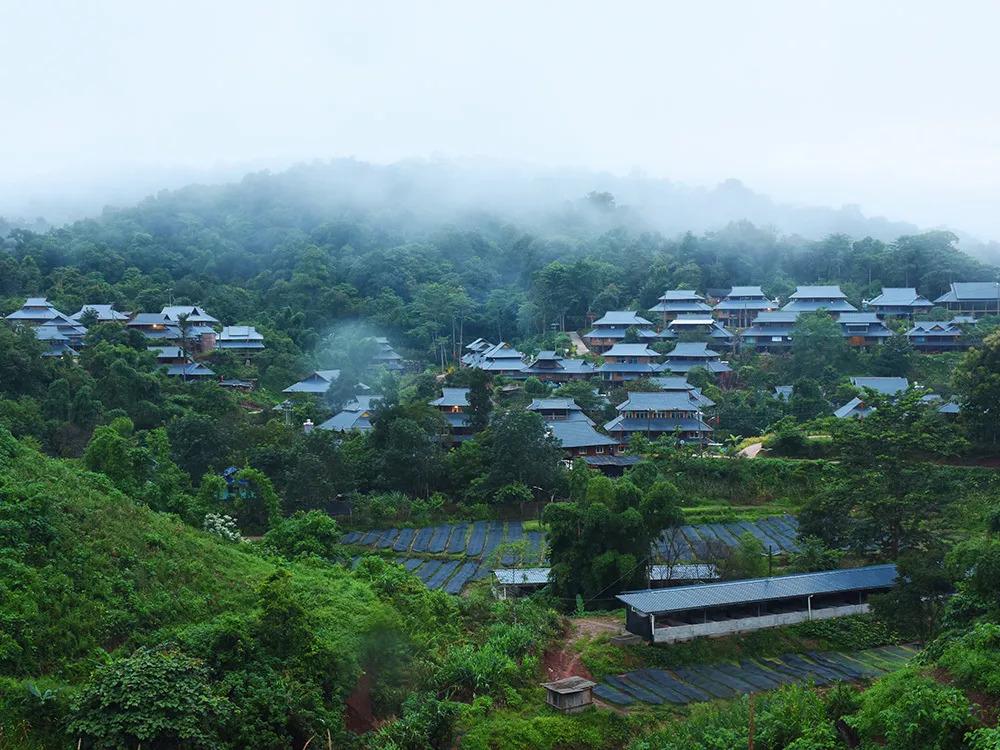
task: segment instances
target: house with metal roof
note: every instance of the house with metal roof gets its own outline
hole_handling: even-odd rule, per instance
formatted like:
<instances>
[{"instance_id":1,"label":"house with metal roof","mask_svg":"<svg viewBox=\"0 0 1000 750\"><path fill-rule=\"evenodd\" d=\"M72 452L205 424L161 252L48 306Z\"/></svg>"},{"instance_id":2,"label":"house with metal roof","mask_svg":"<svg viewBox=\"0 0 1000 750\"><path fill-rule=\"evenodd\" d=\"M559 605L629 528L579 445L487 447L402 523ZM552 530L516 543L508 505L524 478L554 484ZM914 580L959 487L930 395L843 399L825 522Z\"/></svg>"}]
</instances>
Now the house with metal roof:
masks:
<instances>
[{"instance_id":1,"label":"house with metal roof","mask_svg":"<svg viewBox=\"0 0 1000 750\"><path fill-rule=\"evenodd\" d=\"M592 329L581 337L585 342L590 350L596 353L602 353L617 343L623 342L629 329L635 329L640 340L646 343L652 343L661 339L662 335L655 330L652 322L632 311L610 311L592 324ZM666 333L667 338L672 337L673 333Z\"/></svg>"},{"instance_id":2,"label":"house with metal roof","mask_svg":"<svg viewBox=\"0 0 1000 750\"><path fill-rule=\"evenodd\" d=\"M36 325L36 332L40 329L55 331L65 337L70 346L78 348L83 345L85 335L87 334L88 329L77 321L73 320L61 313L56 312L56 315L40 324Z\"/></svg>"},{"instance_id":3,"label":"house with metal roof","mask_svg":"<svg viewBox=\"0 0 1000 750\"><path fill-rule=\"evenodd\" d=\"M674 319L680 315L690 314L699 315L711 315L712 308L706 302L704 297L700 295L694 290L667 290L659 299L658 304L650 308L650 312L660 313L663 326L667 325L669 321Z\"/></svg>"},{"instance_id":4,"label":"house with metal roof","mask_svg":"<svg viewBox=\"0 0 1000 750\"><path fill-rule=\"evenodd\" d=\"M625 401L617 406L618 416L603 426L604 430L625 444L634 435L640 434L652 440L668 435L675 435L681 440L687 442L703 442L709 439L714 430L704 421L702 409L693 403L687 392L631 392Z\"/></svg>"},{"instance_id":5,"label":"house with metal roof","mask_svg":"<svg viewBox=\"0 0 1000 750\"><path fill-rule=\"evenodd\" d=\"M382 399L382 395L368 394L361 394L355 396L351 401L344 405L343 409L332 417L317 425L317 429L338 432L367 432L373 428L370 419L373 411L378 402Z\"/></svg>"},{"instance_id":6,"label":"house with metal roof","mask_svg":"<svg viewBox=\"0 0 1000 750\"><path fill-rule=\"evenodd\" d=\"M857 348L868 348L882 344L893 335L875 312L858 312L850 313L844 312L839 315L838 320L841 327L843 336L847 339L850 346Z\"/></svg>"},{"instance_id":7,"label":"house with metal roof","mask_svg":"<svg viewBox=\"0 0 1000 750\"><path fill-rule=\"evenodd\" d=\"M506 599L523 594L532 593L542 588L551 581L551 567L526 567L524 568L499 568L494 570L494 594L501 599ZM718 580L720 576L714 564L693 564L651 565L647 569L650 588L662 588Z\"/></svg>"},{"instance_id":8,"label":"house with metal roof","mask_svg":"<svg viewBox=\"0 0 1000 750\"><path fill-rule=\"evenodd\" d=\"M972 316L977 318L989 315L1000 315L1000 281L991 281L987 282L951 282L949 291L934 300L934 305L944 307L955 314Z\"/></svg>"},{"instance_id":9,"label":"house with metal roof","mask_svg":"<svg viewBox=\"0 0 1000 750\"><path fill-rule=\"evenodd\" d=\"M470 388L444 387L442 391L442 396L429 402L429 405L435 407L442 415L447 422L453 443L458 443L468 439L472 434L470 419L468 412L471 407L468 397Z\"/></svg>"},{"instance_id":10,"label":"house with metal roof","mask_svg":"<svg viewBox=\"0 0 1000 750\"><path fill-rule=\"evenodd\" d=\"M216 339L216 347L221 350L244 352L253 352L265 349L264 338L253 326L224 326Z\"/></svg>"},{"instance_id":11,"label":"house with metal roof","mask_svg":"<svg viewBox=\"0 0 1000 750\"><path fill-rule=\"evenodd\" d=\"M187 305L183 306L165 306L160 313L170 321L175 323L179 323L182 316L186 316L187 323L193 325L203 325L212 326L217 325L221 322L203 310L205 309L196 306Z\"/></svg>"},{"instance_id":12,"label":"house with metal roof","mask_svg":"<svg viewBox=\"0 0 1000 750\"><path fill-rule=\"evenodd\" d=\"M671 643L691 640L700 637L715 637L785 626L812 620L820 620L867 613L870 609L869 596L892 590L897 578L896 565L888 564L849 569L825 571L755 579L718 582L687 586L626 592L616 596L626 606L626 630L653 643Z\"/></svg>"},{"instance_id":13,"label":"house with metal roof","mask_svg":"<svg viewBox=\"0 0 1000 750\"><path fill-rule=\"evenodd\" d=\"M78 352L71 346L69 338L60 331L57 327L47 326L35 326L33 329L36 339L47 344L47 349L40 355L47 358L55 358L67 355L74 357L78 356Z\"/></svg>"},{"instance_id":14,"label":"house with metal roof","mask_svg":"<svg viewBox=\"0 0 1000 750\"><path fill-rule=\"evenodd\" d=\"M741 338L745 347L761 352L781 353L790 350L792 342L792 333L800 312L772 311L759 313L753 320L751 326L742 331Z\"/></svg>"},{"instance_id":15,"label":"house with metal roof","mask_svg":"<svg viewBox=\"0 0 1000 750\"><path fill-rule=\"evenodd\" d=\"M187 362L189 363L170 365L166 366L165 371L168 376L175 377L179 377L185 380L204 380L215 376L215 372L200 362Z\"/></svg>"},{"instance_id":16,"label":"house with metal roof","mask_svg":"<svg viewBox=\"0 0 1000 750\"><path fill-rule=\"evenodd\" d=\"M679 342L672 351L665 355L664 361L661 366L661 372L687 375L691 370L700 367L705 369L711 374L726 377L732 370L728 363L721 360L721 355L717 352L708 348L707 344L703 342Z\"/></svg>"},{"instance_id":17,"label":"house with metal roof","mask_svg":"<svg viewBox=\"0 0 1000 750\"><path fill-rule=\"evenodd\" d=\"M589 378L597 374L597 367L590 362L580 359L566 358L550 350L540 352L526 365L522 369L519 376L524 378L535 377L544 382L562 383Z\"/></svg>"},{"instance_id":18,"label":"house with metal roof","mask_svg":"<svg viewBox=\"0 0 1000 750\"><path fill-rule=\"evenodd\" d=\"M332 385L339 379L341 371L338 368L333 370L327 370L315 371L305 378L282 390L286 393L302 393L320 395L327 393Z\"/></svg>"},{"instance_id":19,"label":"house with metal roof","mask_svg":"<svg viewBox=\"0 0 1000 750\"><path fill-rule=\"evenodd\" d=\"M28 298L20 308L5 316L6 321L16 324L33 326L42 324L60 316L66 317L59 311L44 297Z\"/></svg>"},{"instance_id":20,"label":"house with metal roof","mask_svg":"<svg viewBox=\"0 0 1000 750\"><path fill-rule=\"evenodd\" d=\"M661 371L657 361L661 355L644 343L639 344L617 343L604 352L604 363L597 369L602 379L609 382L624 382L652 376Z\"/></svg>"},{"instance_id":21,"label":"house with metal roof","mask_svg":"<svg viewBox=\"0 0 1000 750\"><path fill-rule=\"evenodd\" d=\"M86 313L92 313L96 318L96 322L100 323L119 322L123 323L128 321L130 316L129 313L119 311L114 309L113 305L109 304L84 304L80 310L69 317L73 320L79 322Z\"/></svg>"},{"instance_id":22,"label":"house with metal roof","mask_svg":"<svg viewBox=\"0 0 1000 750\"><path fill-rule=\"evenodd\" d=\"M914 315L928 312L934 307L933 303L918 293L915 288L891 288L882 288L880 294L871 300L864 303L865 307L871 310L883 319L900 317L912 319Z\"/></svg>"},{"instance_id":23,"label":"house with metal roof","mask_svg":"<svg viewBox=\"0 0 1000 750\"><path fill-rule=\"evenodd\" d=\"M686 376L672 375L659 375L649 379L651 383L657 386L660 390L670 392L679 392L686 393L694 404L703 409L707 409L715 406L715 402L703 394L700 389L688 382Z\"/></svg>"},{"instance_id":24,"label":"house with metal roof","mask_svg":"<svg viewBox=\"0 0 1000 750\"><path fill-rule=\"evenodd\" d=\"M460 361L467 366L473 366L484 351L492 348L495 345L483 338L478 338L463 347L465 352L462 356Z\"/></svg>"},{"instance_id":25,"label":"house with metal roof","mask_svg":"<svg viewBox=\"0 0 1000 750\"><path fill-rule=\"evenodd\" d=\"M781 310L787 312L812 312L822 309L835 316L845 312L857 312L857 308L847 301L846 295L842 291L838 285L822 285L820 286L799 286Z\"/></svg>"},{"instance_id":26,"label":"house with metal roof","mask_svg":"<svg viewBox=\"0 0 1000 750\"><path fill-rule=\"evenodd\" d=\"M578 420L547 421L546 429L557 440L564 451L568 462L580 457L590 465L592 458L601 460L595 462L593 467L603 470L617 467L618 471L635 462L633 456L623 456L624 446L617 440L597 431L590 421ZM616 462L617 457L623 459Z\"/></svg>"},{"instance_id":27,"label":"house with metal roof","mask_svg":"<svg viewBox=\"0 0 1000 750\"><path fill-rule=\"evenodd\" d=\"M403 359L392 347L386 337L376 337L375 342L378 347L378 349L373 357L372 365L378 367L383 367L392 372L401 372L404 368L403 363Z\"/></svg>"},{"instance_id":28,"label":"house with metal roof","mask_svg":"<svg viewBox=\"0 0 1000 750\"><path fill-rule=\"evenodd\" d=\"M573 398L560 397L534 398L526 409L539 414L547 421L582 421L593 424Z\"/></svg>"},{"instance_id":29,"label":"house with metal roof","mask_svg":"<svg viewBox=\"0 0 1000 750\"><path fill-rule=\"evenodd\" d=\"M924 352L960 351L969 348L969 344L965 332L960 324L953 321L916 321L906 334L907 337L914 349Z\"/></svg>"},{"instance_id":30,"label":"house with metal roof","mask_svg":"<svg viewBox=\"0 0 1000 750\"><path fill-rule=\"evenodd\" d=\"M900 377L881 377L855 376L850 378L851 384L856 388L863 391L869 389L885 396L894 396L906 391L909 387L908 379ZM834 411L834 416L841 419L852 418L863 418L874 412L874 407L869 404L866 396L862 393Z\"/></svg>"},{"instance_id":31,"label":"house with metal roof","mask_svg":"<svg viewBox=\"0 0 1000 750\"><path fill-rule=\"evenodd\" d=\"M137 330L150 340L161 342L181 342L181 329L162 313L136 313L126 324L127 328Z\"/></svg>"},{"instance_id":32,"label":"house with metal roof","mask_svg":"<svg viewBox=\"0 0 1000 750\"><path fill-rule=\"evenodd\" d=\"M469 364L469 366L499 375L510 377L516 377L520 375L525 365L523 354L506 342L501 342L477 354Z\"/></svg>"},{"instance_id":33,"label":"house with metal roof","mask_svg":"<svg viewBox=\"0 0 1000 750\"><path fill-rule=\"evenodd\" d=\"M763 292L761 286L735 286L714 306L713 315L723 326L735 328L744 328L749 326L759 313L777 310L779 306L777 301L768 298Z\"/></svg>"},{"instance_id":34,"label":"house with metal roof","mask_svg":"<svg viewBox=\"0 0 1000 750\"><path fill-rule=\"evenodd\" d=\"M147 351L153 353L156 358L158 365L181 365L189 362L188 358L179 346L147 346Z\"/></svg>"},{"instance_id":35,"label":"house with metal roof","mask_svg":"<svg viewBox=\"0 0 1000 750\"><path fill-rule=\"evenodd\" d=\"M717 346L730 347L734 346L737 339L733 333L729 331L709 314L682 314L677 316L667 324L667 329L685 340L700 339Z\"/></svg>"}]
</instances>

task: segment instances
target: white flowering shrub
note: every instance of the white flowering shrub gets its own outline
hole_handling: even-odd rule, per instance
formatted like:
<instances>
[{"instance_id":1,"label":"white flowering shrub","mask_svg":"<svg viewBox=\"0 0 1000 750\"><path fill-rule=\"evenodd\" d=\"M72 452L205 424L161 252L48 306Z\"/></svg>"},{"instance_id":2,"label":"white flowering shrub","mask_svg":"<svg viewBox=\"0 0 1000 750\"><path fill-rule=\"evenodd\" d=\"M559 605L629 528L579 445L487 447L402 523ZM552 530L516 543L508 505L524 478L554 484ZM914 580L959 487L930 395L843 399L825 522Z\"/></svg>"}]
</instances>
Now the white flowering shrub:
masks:
<instances>
[{"instance_id":1,"label":"white flowering shrub","mask_svg":"<svg viewBox=\"0 0 1000 750\"><path fill-rule=\"evenodd\" d=\"M231 516L222 514L208 513L205 517L203 523L203 529L207 532L228 541L235 542L240 542L244 540L237 526L236 519Z\"/></svg>"}]
</instances>

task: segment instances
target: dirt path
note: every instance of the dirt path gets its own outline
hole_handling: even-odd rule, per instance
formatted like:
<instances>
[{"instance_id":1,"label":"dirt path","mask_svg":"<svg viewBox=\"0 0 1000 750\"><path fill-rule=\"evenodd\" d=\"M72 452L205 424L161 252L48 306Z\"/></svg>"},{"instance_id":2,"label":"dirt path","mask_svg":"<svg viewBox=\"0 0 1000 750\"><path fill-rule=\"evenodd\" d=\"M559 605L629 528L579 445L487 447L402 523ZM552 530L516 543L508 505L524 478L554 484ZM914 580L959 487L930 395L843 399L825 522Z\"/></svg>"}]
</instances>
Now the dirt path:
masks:
<instances>
[{"instance_id":1,"label":"dirt path","mask_svg":"<svg viewBox=\"0 0 1000 750\"><path fill-rule=\"evenodd\" d=\"M561 648L548 650L543 658L547 682L571 676L577 676L592 680L592 675L582 661L575 645L579 639L605 633L618 634L622 629L620 617L590 617L571 620L565 639Z\"/></svg>"},{"instance_id":2,"label":"dirt path","mask_svg":"<svg viewBox=\"0 0 1000 750\"><path fill-rule=\"evenodd\" d=\"M751 459L756 457L759 454L763 447L763 442L756 442L758 443L753 443L740 450L738 453L739 456Z\"/></svg>"},{"instance_id":3,"label":"dirt path","mask_svg":"<svg viewBox=\"0 0 1000 750\"><path fill-rule=\"evenodd\" d=\"M569 331L568 333L576 355L588 354L589 350L579 335L576 331Z\"/></svg>"}]
</instances>

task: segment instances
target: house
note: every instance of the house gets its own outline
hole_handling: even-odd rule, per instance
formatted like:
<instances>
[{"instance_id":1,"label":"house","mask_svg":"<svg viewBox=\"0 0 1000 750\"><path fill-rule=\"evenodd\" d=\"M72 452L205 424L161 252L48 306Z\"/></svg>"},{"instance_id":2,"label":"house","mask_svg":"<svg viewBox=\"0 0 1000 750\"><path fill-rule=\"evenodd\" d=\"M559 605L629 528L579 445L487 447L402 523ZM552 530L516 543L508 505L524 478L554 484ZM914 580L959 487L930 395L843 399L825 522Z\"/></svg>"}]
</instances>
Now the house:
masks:
<instances>
[{"instance_id":1,"label":"house","mask_svg":"<svg viewBox=\"0 0 1000 750\"><path fill-rule=\"evenodd\" d=\"M185 380L192 379L197 379L201 380L214 377L216 373L202 363L192 362L182 364L166 365L166 375L174 377L180 377Z\"/></svg>"},{"instance_id":2,"label":"house","mask_svg":"<svg viewBox=\"0 0 1000 750\"><path fill-rule=\"evenodd\" d=\"M39 330L56 331L64 337L71 347L79 347L83 345L84 338L88 329L78 322L73 320L61 313L57 312L55 316L36 326L36 336Z\"/></svg>"},{"instance_id":3,"label":"house","mask_svg":"<svg viewBox=\"0 0 1000 750\"><path fill-rule=\"evenodd\" d=\"M70 316L70 319L79 322L85 314L92 313L96 318L96 323L128 322L130 315L128 313L121 312L114 309L113 305L105 304L86 304L76 313Z\"/></svg>"},{"instance_id":4,"label":"house","mask_svg":"<svg viewBox=\"0 0 1000 750\"><path fill-rule=\"evenodd\" d=\"M857 312L857 308L848 302L845 295L838 286L832 285L822 286L799 286L794 293L790 296L789 301L781 310L785 312L811 312L823 309L835 316L845 312Z\"/></svg>"},{"instance_id":5,"label":"house","mask_svg":"<svg viewBox=\"0 0 1000 750\"><path fill-rule=\"evenodd\" d=\"M677 392L634 392L629 394L627 400L616 407L620 415L603 426L605 431L624 443L634 435L641 434L653 441L664 435L677 435L680 440L702 442L708 440L714 430L704 421L701 408L694 404L687 393Z\"/></svg>"},{"instance_id":6,"label":"house","mask_svg":"<svg viewBox=\"0 0 1000 750\"><path fill-rule=\"evenodd\" d=\"M148 339L156 341L174 341L179 342L181 338L181 329L163 313L137 313L126 324L127 328L138 330Z\"/></svg>"},{"instance_id":7,"label":"house","mask_svg":"<svg viewBox=\"0 0 1000 750\"><path fill-rule=\"evenodd\" d=\"M546 702L554 708L565 713L575 713L585 710L593 704L593 689L597 684L580 676L571 676L554 681L541 684L546 690Z\"/></svg>"},{"instance_id":8,"label":"house","mask_svg":"<svg viewBox=\"0 0 1000 750\"><path fill-rule=\"evenodd\" d=\"M566 454L567 462L581 457L588 465L610 473L619 473L627 466L636 463L638 457L619 455L624 453L624 447L618 440L598 432L588 420L562 420L548 422L546 426L549 432L560 444Z\"/></svg>"},{"instance_id":9,"label":"house","mask_svg":"<svg viewBox=\"0 0 1000 750\"><path fill-rule=\"evenodd\" d=\"M252 326L224 326L216 341L216 349L246 353L263 350L265 348L264 337Z\"/></svg>"},{"instance_id":10,"label":"house","mask_svg":"<svg viewBox=\"0 0 1000 750\"><path fill-rule=\"evenodd\" d=\"M216 348L217 334L215 327L219 324L218 320L197 306L166 306L160 313L186 337L188 347L200 352L210 352Z\"/></svg>"},{"instance_id":11,"label":"house","mask_svg":"<svg viewBox=\"0 0 1000 750\"><path fill-rule=\"evenodd\" d=\"M849 313L845 312L840 314L838 321L841 326L843 335L847 339L850 346L860 348L866 348L884 343L886 339L891 338L893 334L885 325L875 312L859 312Z\"/></svg>"},{"instance_id":12,"label":"house","mask_svg":"<svg viewBox=\"0 0 1000 750\"><path fill-rule=\"evenodd\" d=\"M777 400L786 401L790 401L794 391L794 385L779 385L774 387L774 396Z\"/></svg>"},{"instance_id":13,"label":"house","mask_svg":"<svg viewBox=\"0 0 1000 750\"><path fill-rule=\"evenodd\" d=\"M645 344L636 344L616 343L604 352L604 362L598 370L603 380L611 382L623 382L648 377L660 372L660 368L656 361L660 357L659 353L650 348Z\"/></svg>"},{"instance_id":14,"label":"house","mask_svg":"<svg viewBox=\"0 0 1000 750\"><path fill-rule=\"evenodd\" d=\"M478 338L464 347L466 353L462 356L460 361L467 366L472 366L478 359L484 351L491 349L494 345L490 342L482 338Z\"/></svg>"},{"instance_id":15,"label":"house","mask_svg":"<svg viewBox=\"0 0 1000 750\"><path fill-rule=\"evenodd\" d=\"M716 304L713 310L713 315L723 326L737 328L744 328L749 326L759 313L777 310L779 306L776 300L769 299L763 292L761 286L735 286Z\"/></svg>"},{"instance_id":16,"label":"house","mask_svg":"<svg viewBox=\"0 0 1000 750\"><path fill-rule=\"evenodd\" d=\"M377 367L383 367L392 372L399 372L404 369L402 357L394 350L385 337L376 337L374 342L378 345L378 350L374 356L372 364Z\"/></svg>"},{"instance_id":17,"label":"house","mask_svg":"<svg viewBox=\"0 0 1000 750\"><path fill-rule=\"evenodd\" d=\"M869 301L865 302L865 307L870 309L881 318L893 318L897 317L912 318L916 314L928 313L933 307L933 303L917 293L916 288L882 288L881 294Z\"/></svg>"},{"instance_id":18,"label":"house","mask_svg":"<svg viewBox=\"0 0 1000 750\"><path fill-rule=\"evenodd\" d=\"M667 324L667 329L685 340L700 339L718 346L732 347L736 341L736 337L708 314L681 314Z\"/></svg>"},{"instance_id":19,"label":"house","mask_svg":"<svg viewBox=\"0 0 1000 750\"><path fill-rule=\"evenodd\" d=\"M357 395L349 402L344 407L341 411L327 420L317 425L317 429L339 432L348 432L352 431L365 432L372 430L370 418L373 410L382 397L381 395L364 394Z\"/></svg>"},{"instance_id":20,"label":"house","mask_svg":"<svg viewBox=\"0 0 1000 750\"><path fill-rule=\"evenodd\" d=\"M41 356L53 358L68 355L75 357L79 354L70 344L69 338L61 332L57 327L45 326L37 326L33 329L36 339L47 344L48 348Z\"/></svg>"},{"instance_id":21,"label":"house","mask_svg":"<svg viewBox=\"0 0 1000 750\"><path fill-rule=\"evenodd\" d=\"M862 390L869 389L886 396L893 396L905 391L910 387L907 378L895 377L879 377L855 376L850 378L851 383L854 387ZM841 419L850 418L865 418L875 409L867 403L865 396L861 395L852 399L838 409L834 411L834 416Z\"/></svg>"},{"instance_id":22,"label":"house","mask_svg":"<svg viewBox=\"0 0 1000 750\"><path fill-rule=\"evenodd\" d=\"M195 326L206 326L211 327L219 324L220 321L207 313L202 308L195 306L165 306L160 313L173 323L179 323L184 315L187 323Z\"/></svg>"},{"instance_id":23,"label":"house","mask_svg":"<svg viewBox=\"0 0 1000 750\"><path fill-rule=\"evenodd\" d=\"M521 373L525 366L523 354L505 342L501 342L477 354L470 366L498 375L502 375L510 377L516 377Z\"/></svg>"},{"instance_id":24,"label":"house","mask_svg":"<svg viewBox=\"0 0 1000 750\"><path fill-rule=\"evenodd\" d=\"M148 346L146 349L155 355L158 365L181 365L186 364L190 361L179 346Z\"/></svg>"},{"instance_id":25,"label":"house","mask_svg":"<svg viewBox=\"0 0 1000 750\"><path fill-rule=\"evenodd\" d=\"M668 290L660 297L658 304L651 308L650 311L660 313L664 327L670 321L681 315L691 314L703 316L710 315L712 308L705 302L705 298L698 294L693 290Z\"/></svg>"},{"instance_id":26,"label":"house","mask_svg":"<svg viewBox=\"0 0 1000 750\"><path fill-rule=\"evenodd\" d=\"M953 321L916 321L906 334L907 337L914 349L925 352L936 352L955 351L967 349L969 345L961 325Z\"/></svg>"},{"instance_id":27,"label":"house","mask_svg":"<svg viewBox=\"0 0 1000 750\"><path fill-rule=\"evenodd\" d=\"M849 569L824 571L755 579L705 583L691 586L626 592L616 596L626 607L626 630L652 643L675 643L702 637L716 637L806 622L868 613L870 595L891 590L897 578L896 565L888 564Z\"/></svg>"},{"instance_id":28,"label":"house","mask_svg":"<svg viewBox=\"0 0 1000 750\"><path fill-rule=\"evenodd\" d=\"M745 346L759 352L781 353L789 350L792 342L792 332L800 312L771 311L758 314L753 320L751 326L741 333L741 338Z\"/></svg>"},{"instance_id":29,"label":"house","mask_svg":"<svg viewBox=\"0 0 1000 750\"><path fill-rule=\"evenodd\" d=\"M440 398L430 401L429 404L437 409L444 417L448 424L453 443L458 443L468 439L472 433L468 411L471 405L468 400L470 388L444 387Z\"/></svg>"},{"instance_id":30,"label":"house","mask_svg":"<svg viewBox=\"0 0 1000 750\"><path fill-rule=\"evenodd\" d=\"M590 331L582 336L589 349L596 353L603 353L616 344L624 341L628 330L632 328L636 329L639 339L647 343L651 343L660 339L661 335L654 329L653 324L633 311L609 311L603 316L594 322ZM669 338L673 334L667 334Z\"/></svg>"},{"instance_id":31,"label":"house","mask_svg":"<svg viewBox=\"0 0 1000 750\"><path fill-rule=\"evenodd\" d=\"M696 367L700 367L715 375L727 376L732 371L729 365L721 360L719 353L708 348L704 342L680 342L665 357L661 370L666 372L685 375Z\"/></svg>"},{"instance_id":32,"label":"house","mask_svg":"<svg viewBox=\"0 0 1000 750\"><path fill-rule=\"evenodd\" d=\"M527 410L540 414L547 421L581 421L594 424L572 398L553 397L535 399L528 405Z\"/></svg>"},{"instance_id":33,"label":"house","mask_svg":"<svg viewBox=\"0 0 1000 750\"><path fill-rule=\"evenodd\" d=\"M934 393L921 396L921 401L928 404L936 405L938 413L950 416L955 416L961 412L961 408L959 404L953 400L945 400L941 395Z\"/></svg>"},{"instance_id":34,"label":"house","mask_svg":"<svg viewBox=\"0 0 1000 750\"><path fill-rule=\"evenodd\" d=\"M325 394L340 376L340 370L329 370L315 371L302 380L284 389L283 392L292 393Z\"/></svg>"},{"instance_id":35,"label":"house","mask_svg":"<svg viewBox=\"0 0 1000 750\"><path fill-rule=\"evenodd\" d=\"M715 406L715 402L702 394L701 390L688 382L686 377L682 376L657 376L649 379L651 382L657 386L663 391L686 393L694 404L703 409L711 408Z\"/></svg>"},{"instance_id":36,"label":"house","mask_svg":"<svg viewBox=\"0 0 1000 750\"><path fill-rule=\"evenodd\" d=\"M553 351L542 351L525 366L521 370L520 377L535 377L544 382L551 382L562 383L574 380L587 379L597 374L597 367L590 362L578 359L565 358Z\"/></svg>"},{"instance_id":37,"label":"house","mask_svg":"<svg viewBox=\"0 0 1000 750\"><path fill-rule=\"evenodd\" d=\"M497 598L504 600L525 594L535 593L550 582L551 567L532 567L530 568L499 568L494 570L494 592ZM700 563L694 564L650 565L647 570L650 588L662 588L718 580L720 576L715 565Z\"/></svg>"},{"instance_id":38,"label":"house","mask_svg":"<svg viewBox=\"0 0 1000 750\"><path fill-rule=\"evenodd\" d=\"M934 305L944 307L955 314L982 317L988 315L1000 315L1000 281L990 282L952 282L948 292L934 300Z\"/></svg>"},{"instance_id":39,"label":"house","mask_svg":"<svg viewBox=\"0 0 1000 750\"><path fill-rule=\"evenodd\" d=\"M60 312L45 298L28 298L21 307L5 317L7 321L17 324L33 326L40 325L59 316L66 317Z\"/></svg>"}]
</instances>

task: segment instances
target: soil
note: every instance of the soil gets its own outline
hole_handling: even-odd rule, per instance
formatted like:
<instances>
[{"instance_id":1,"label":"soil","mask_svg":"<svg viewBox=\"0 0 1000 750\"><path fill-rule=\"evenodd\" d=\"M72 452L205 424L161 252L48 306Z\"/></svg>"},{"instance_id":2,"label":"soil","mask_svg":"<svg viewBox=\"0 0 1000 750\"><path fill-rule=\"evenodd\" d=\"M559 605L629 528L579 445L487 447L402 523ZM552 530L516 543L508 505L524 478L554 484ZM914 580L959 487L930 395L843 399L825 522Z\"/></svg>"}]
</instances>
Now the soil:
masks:
<instances>
[{"instance_id":1,"label":"soil","mask_svg":"<svg viewBox=\"0 0 1000 750\"><path fill-rule=\"evenodd\" d=\"M574 647L578 639L607 633L616 634L621 631L621 617L600 617L571 619L564 643L561 648L551 649L545 654L543 662L546 674L546 681L552 681L571 676L577 676L592 680L592 675L582 661L580 655Z\"/></svg>"},{"instance_id":2,"label":"soil","mask_svg":"<svg viewBox=\"0 0 1000 750\"><path fill-rule=\"evenodd\" d=\"M365 671L361 676L354 690L347 699L345 713L345 725L348 730L356 734L362 734L375 728L377 723L372 711L372 705L371 692L373 680L370 674Z\"/></svg>"}]
</instances>

